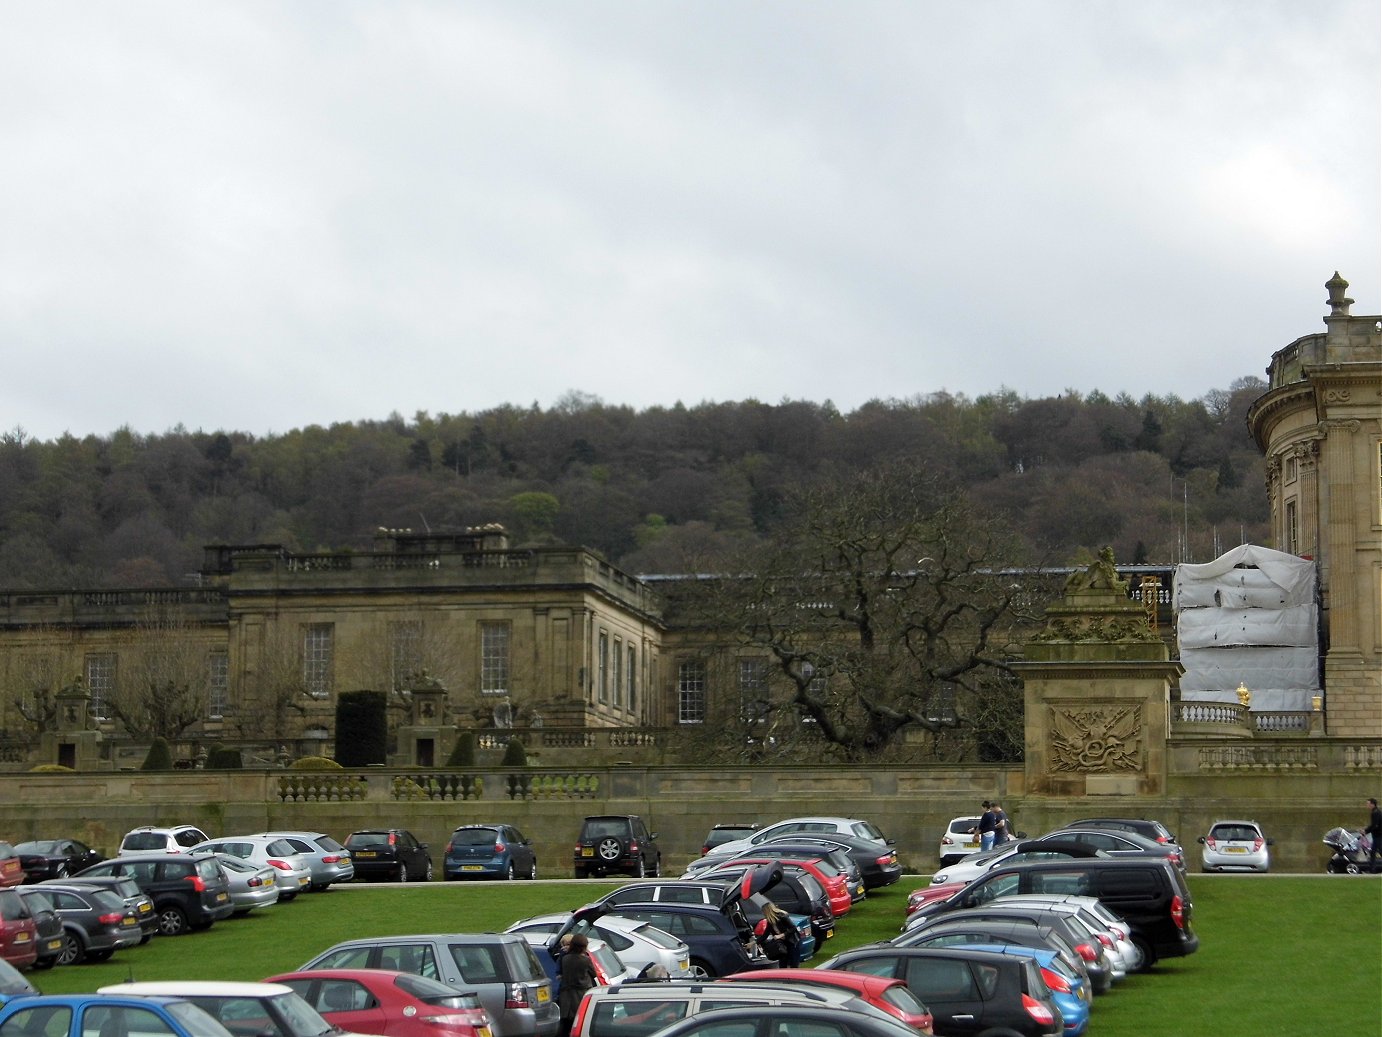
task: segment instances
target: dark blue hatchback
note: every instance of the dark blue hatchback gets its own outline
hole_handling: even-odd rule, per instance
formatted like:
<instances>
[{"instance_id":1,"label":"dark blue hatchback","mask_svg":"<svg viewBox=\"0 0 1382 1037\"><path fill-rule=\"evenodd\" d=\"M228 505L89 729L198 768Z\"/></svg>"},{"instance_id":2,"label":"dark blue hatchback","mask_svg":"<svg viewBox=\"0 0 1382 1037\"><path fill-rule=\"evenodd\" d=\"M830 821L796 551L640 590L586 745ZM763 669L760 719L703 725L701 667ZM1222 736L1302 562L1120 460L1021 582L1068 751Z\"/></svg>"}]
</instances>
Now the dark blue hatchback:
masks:
<instances>
[{"instance_id":1,"label":"dark blue hatchback","mask_svg":"<svg viewBox=\"0 0 1382 1037\"><path fill-rule=\"evenodd\" d=\"M514 826L506 824L475 824L458 827L453 833L446 847L443 870L445 880L473 878L536 879L538 865L535 849L529 840Z\"/></svg>"}]
</instances>

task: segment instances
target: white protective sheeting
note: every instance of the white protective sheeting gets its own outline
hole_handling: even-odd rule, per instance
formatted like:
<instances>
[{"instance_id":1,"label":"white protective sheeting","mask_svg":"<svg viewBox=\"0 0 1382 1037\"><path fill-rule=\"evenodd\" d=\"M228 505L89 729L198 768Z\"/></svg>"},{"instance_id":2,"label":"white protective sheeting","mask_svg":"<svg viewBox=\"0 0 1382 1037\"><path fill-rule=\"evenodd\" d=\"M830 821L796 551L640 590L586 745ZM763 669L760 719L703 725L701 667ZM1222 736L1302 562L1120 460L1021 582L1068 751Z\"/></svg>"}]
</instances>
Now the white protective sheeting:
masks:
<instances>
[{"instance_id":1,"label":"white protective sheeting","mask_svg":"<svg viewBox=\"0 0 1382 1037\"><path fill-rule=\"evenodd\" d=\"M1186 671L1179 682L1185 700L1236 702L1238 685L1245 685L1252 692L1252 710L1309 710L1312 696L1319 693L1318 658L1318 617L1315 562L1254 545L1243 545L1208 563L1178 565L1173 588L1181 662Z\"/></svg>"}]
</instances>

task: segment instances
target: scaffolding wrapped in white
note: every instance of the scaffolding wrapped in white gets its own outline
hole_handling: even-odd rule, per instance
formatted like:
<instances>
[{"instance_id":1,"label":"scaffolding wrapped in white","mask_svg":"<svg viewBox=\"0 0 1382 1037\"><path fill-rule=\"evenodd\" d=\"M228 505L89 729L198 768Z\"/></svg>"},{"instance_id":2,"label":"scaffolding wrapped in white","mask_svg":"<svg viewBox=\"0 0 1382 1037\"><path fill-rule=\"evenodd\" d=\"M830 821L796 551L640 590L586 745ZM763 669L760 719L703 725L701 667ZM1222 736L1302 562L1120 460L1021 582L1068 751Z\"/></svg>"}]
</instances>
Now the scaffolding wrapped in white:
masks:
<instances>
[{"instance_id":1,"label":"scaffolding wrapped in white","mask_svg":"<svg viewBox=\"0 0 1382 1037\"><path fill-rule=\"evenodd\" d=\"M1252 710L1310 710L1312 697L1320 693L1318 665L1318 615L1315 562L1254 545L1243 545L1208 563L1176 566L1173 594L1181 662L1185 671L1180 683L1183 700L1236 702L1240 684L1250 689Z\"/></svg>"}]
</instances>

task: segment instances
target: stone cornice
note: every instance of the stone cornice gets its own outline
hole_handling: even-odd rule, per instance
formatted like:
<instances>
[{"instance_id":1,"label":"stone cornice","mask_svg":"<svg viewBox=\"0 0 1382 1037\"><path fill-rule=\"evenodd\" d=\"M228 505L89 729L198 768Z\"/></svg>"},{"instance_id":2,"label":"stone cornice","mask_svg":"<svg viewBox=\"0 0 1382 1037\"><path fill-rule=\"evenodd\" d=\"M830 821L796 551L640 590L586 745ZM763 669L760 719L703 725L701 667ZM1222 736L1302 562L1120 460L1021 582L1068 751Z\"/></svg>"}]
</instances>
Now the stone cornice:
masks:
<instances>
[{"instance_id":1,"label":"stone cornice","mask_svg":"<svg viewBox=\"0 0 1382 1037\"><path fill-rule=\"evenodd\" d=\"M1069 660L1043 661L1024 661L1012 662L1011 667L1023 676L1024 680L1053 680L1065 678L1089 679L1091 675L1097 673L1100 678L1143 680L1161 677L1166 679L1177 678L1185 671L1179 660L1159 660L1111 662L1107 660L1075 661Z\"/></svg>"}]
</instances>

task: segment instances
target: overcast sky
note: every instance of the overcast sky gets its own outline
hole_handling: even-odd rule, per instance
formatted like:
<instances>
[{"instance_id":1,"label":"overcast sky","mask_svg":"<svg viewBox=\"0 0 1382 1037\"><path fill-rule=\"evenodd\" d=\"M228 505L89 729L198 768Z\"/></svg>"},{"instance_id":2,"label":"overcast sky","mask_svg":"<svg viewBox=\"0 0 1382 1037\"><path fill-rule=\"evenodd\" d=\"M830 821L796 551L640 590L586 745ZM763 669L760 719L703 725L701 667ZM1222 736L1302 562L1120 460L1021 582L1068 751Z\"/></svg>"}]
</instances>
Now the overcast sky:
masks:
<instances>
[{"instance_id":1,"label":"overcast sky","mask_svg":"<svg viewBox=\"0 0 1382 1037\"><path fill-rule=\"evenodd\" d=\"M1010 390L1033 398L1072 389L1198 396L1264 370L1272 351L1324 327L1326 281L1337 268L1350 281L1355 313L1382 313L1379 6L1376 0L976 0L972 2L591 2L44 2L6 4L0 43L0 425L38 436L195 428L271 433L311 424L555 403L572 390L629 406L751 399L831 401L846 412L871 399Z\"/></svg>"}]
</instances>

